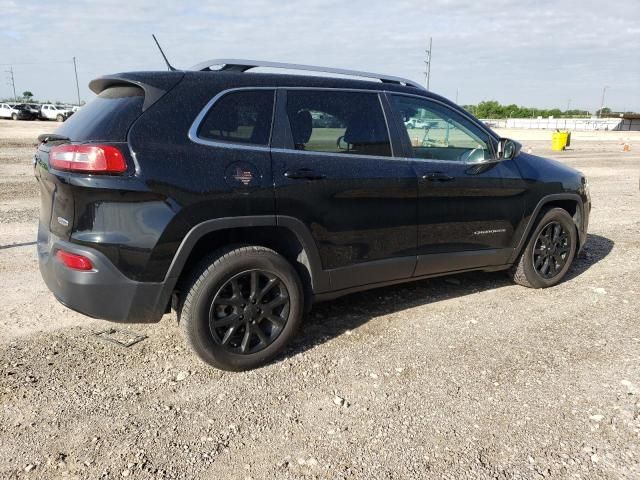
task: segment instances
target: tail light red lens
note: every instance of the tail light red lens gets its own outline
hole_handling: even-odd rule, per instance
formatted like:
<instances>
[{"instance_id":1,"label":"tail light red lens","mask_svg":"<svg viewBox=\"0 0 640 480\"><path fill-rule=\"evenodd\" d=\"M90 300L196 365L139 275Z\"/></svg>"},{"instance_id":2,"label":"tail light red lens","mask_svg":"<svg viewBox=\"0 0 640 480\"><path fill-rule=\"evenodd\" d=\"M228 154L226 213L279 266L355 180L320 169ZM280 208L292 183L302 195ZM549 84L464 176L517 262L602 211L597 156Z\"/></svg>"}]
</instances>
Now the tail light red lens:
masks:
<instances>
[{"instance_id":1,"label":"tail light red lens","mask_svg":"<svg viewBox=\"0 0 640 480\"><path fill-rule=\"evenodd\" d=\"M93 265L89 259L83 256L64 251L65 250L57 250L56 257L66 266L71 269L84 271L88 271L93 269Z\"/></svg>"},{"instance_id":2,"label":"tail light red lens","mask_svg":"<svg viewBox=\"0 0 640 480\"><path fill-rule=\"evenodd\" d=\"M126 161L122 153L118 148L108 145L60 145L52 148L49 153L49 162L52 167L59 170L90 173L100 173L115 174L125 172L127 168Z\"/></svg>"}]
</instances>

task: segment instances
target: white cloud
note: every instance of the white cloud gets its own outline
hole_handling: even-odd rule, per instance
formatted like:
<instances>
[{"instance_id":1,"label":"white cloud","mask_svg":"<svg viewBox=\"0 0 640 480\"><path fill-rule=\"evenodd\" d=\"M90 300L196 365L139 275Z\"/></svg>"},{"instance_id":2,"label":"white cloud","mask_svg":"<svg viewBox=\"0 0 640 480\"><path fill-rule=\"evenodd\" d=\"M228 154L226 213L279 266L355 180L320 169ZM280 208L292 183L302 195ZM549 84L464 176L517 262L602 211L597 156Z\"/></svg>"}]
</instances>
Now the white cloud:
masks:
<instances>
[{"instance_id":1,"label":"white cloud","mask_svg":"<svg viewBox=\"0 0 640 480\"><path fill-rule=\"evenodd\" d=\"M242 57L325 65L383 72L423 81L423 52L429 35L434 37L431 89L453 98L458 88L462 104L492 98L504 102L538 106L565 106L570 97L573 107L598 108L601 88L608 84L607 104L614 109L640 109L640 39L637 26L640 21L640 2L634 0L607 2L590 0L538 1L497 0L482 2L447 0L378 2L369 0L286 2L271 0L218 1L205 3L188 0L180 2L141 0L62 1L0 0L0 10L12 26L0 33L0 63L13 63L18 91L29 89L42 98L73 100L75 92L72 64L48 63L77 57L83 97L90 96L85 84L96 76L126 70L161 69L164 65L149 35L156 33L172 63L183 68L212 57ZM4 82L0 82L0 97L11 94ZM39 65L19 65L32 62Z\"/></svg>"}]
</instances>

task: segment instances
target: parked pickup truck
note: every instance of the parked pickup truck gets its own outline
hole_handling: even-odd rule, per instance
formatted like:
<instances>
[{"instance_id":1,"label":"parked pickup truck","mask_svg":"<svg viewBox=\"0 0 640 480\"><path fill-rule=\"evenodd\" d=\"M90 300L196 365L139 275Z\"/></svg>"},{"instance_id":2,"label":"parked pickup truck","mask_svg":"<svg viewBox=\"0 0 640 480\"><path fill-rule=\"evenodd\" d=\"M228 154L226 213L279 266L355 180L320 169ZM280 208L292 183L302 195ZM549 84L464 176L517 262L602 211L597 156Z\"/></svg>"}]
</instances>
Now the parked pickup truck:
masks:
<instances>
[{"instance_id":1,"label":"parked pickup truck","mask_svg":"<svg viewBox=\"0 0 640 480\"><path fill-rule=\"evenodd\" d=\"M72 113L72 111L64 107L58 106L51 104L43 104L40 109L40 119L47 120L55 120L59 122L65 121Z\"/></svg>"}]
</instances>

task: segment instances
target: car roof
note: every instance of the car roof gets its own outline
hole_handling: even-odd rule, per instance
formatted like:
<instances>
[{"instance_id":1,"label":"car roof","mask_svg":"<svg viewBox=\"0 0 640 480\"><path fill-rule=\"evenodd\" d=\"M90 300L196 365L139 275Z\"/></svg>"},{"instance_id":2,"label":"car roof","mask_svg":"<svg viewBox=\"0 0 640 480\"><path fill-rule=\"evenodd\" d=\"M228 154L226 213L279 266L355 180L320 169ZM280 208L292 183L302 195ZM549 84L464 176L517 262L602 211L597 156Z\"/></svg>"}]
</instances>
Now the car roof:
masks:
<instances>
[{"instance_id":1,"label":"car roof","mask_svg":"<svg viewBox=\"0 0 640 480\"><path fill-rule=\"evenodd\" d=\"M224 71L189 71L178 70L174 71L140 71L124 72L97 78L90 82L90 88L95 93L99 93L106 88L120 84L124 81L140 85L146 84L156 88L164 89L174 85L182 77L197 81L197 83L207 83L208 79L219 88L224 89L251 87L292 87L331 88L396 92L431 98L453 105L451 101L435 93L414 86L370 80L350 78L341 78L334 76L325 76L300 74Z\"/></svg>"}]
</instances>

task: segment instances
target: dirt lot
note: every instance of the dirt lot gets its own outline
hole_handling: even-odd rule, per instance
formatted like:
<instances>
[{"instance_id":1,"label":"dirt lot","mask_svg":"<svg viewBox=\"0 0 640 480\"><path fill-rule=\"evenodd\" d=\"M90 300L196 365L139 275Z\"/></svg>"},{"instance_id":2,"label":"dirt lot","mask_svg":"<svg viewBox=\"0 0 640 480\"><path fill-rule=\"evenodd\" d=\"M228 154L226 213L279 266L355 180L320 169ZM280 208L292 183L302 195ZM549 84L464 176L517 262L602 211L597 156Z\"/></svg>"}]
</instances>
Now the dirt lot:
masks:
<instances>
[{"instance_id":1,"label":"dirt lot","mask_svg":"<svg viewBox=\"0 0 640 480\"><path fill-rule=\"evenodd\" d=\"M56 128L54 123L0 121L0 279L3 301L0 305L0 478L257 478L640 478L640 193L638 189L640 136L610 132L574 135L572 150L550 154L550 132L501 132L520 140L536 154L550 155L584 171L590 179L594 206L587 249L563 284L547 290L532 290L511 284L503 274L467 274L361 293L313 308L296 343L275 363L250 373L230 374L207 368L185 348L173 315L167 315L160 324L130 327L149 338L127 349L91 335L112 325L71 312L53 300L39 276L34 245L38 210L37 192L30 168L36 134ZM630 137L632 152L622 153L622 138Z\"/></svg>"}]
</instances>

